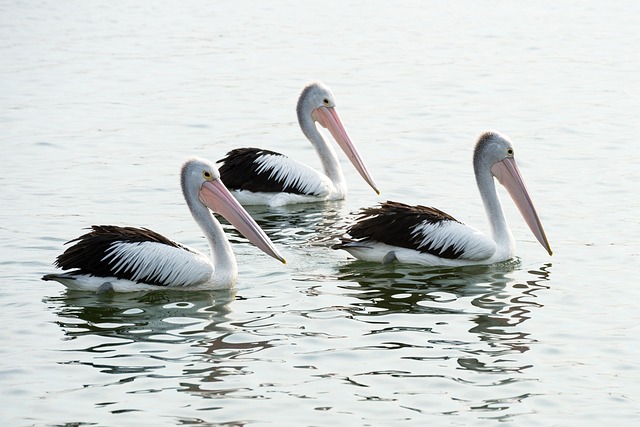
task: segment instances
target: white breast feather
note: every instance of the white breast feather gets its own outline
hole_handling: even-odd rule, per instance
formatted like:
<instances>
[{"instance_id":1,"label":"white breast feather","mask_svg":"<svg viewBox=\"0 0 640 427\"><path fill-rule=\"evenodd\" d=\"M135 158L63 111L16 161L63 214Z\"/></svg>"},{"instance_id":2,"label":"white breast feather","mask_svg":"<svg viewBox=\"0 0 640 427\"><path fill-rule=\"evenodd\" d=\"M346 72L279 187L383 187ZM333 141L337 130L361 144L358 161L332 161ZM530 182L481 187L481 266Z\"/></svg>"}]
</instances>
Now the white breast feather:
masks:
<instances>
[{"instance_id":1,"label":"white breast feather","mask_svg":"<svg viewBox=\"0 0 640 427\"><path fill-rule=\"evenodd\" d=\"M111 264L115 273L127 271L133 272L133 281L148 277L164 283L168 286L193 286L204 282L210 279L213 272L213 267L205 255L198 252L192 252L179 248L155 242L120 242L111 245L107 254L103 259Z\"/></svg>"},{"instance_id":2,"label":"white breast feather","mask_svg":"<svg viewBox=\"0 0 640 427\"><path fill-rule=\"evenodd\" d=\"M266 154L257 158L256 161L259 165L257 172L271 171L269 178L281 182L286 186L292 186L307 194L312 194L320 196L325 196L331 192L332 184L328 177L312 168L299 162L285 156Z\"/></svg>"},{"instance_id":3,"label":"white breast feather","mask_svg":"<svg viewBox=\"0 0 640 427\"><path fill-rule=\"evenodd\" d=\"M424 221L414 227L411 234L418 239L418 247L421 248L425 247L429 249L440 248L443 250L451 246L457 251L463 251L461 258L473 260L481 260L489 258L496 250L496 245L494 241L479 231L464 224L454 221L443 221L436 223Z\"/></svg>"}]
</instances>

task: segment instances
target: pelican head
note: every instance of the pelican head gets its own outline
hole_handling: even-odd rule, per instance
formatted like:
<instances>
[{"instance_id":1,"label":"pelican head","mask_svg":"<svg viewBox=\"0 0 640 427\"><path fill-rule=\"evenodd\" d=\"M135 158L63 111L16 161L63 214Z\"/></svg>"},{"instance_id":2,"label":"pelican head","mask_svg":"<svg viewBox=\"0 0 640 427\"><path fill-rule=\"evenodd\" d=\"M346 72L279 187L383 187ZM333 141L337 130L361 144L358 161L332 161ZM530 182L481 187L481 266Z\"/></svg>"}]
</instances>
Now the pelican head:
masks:
<instances>
[{"instance_id":1,"label":"pelican head","mask_svg":"<svg viewBox=\"0 0 640 427\"><path fill-rule=\"evenodd\" d=\"M195 219L199 221L198 215L202 215L202 209L197 209L198 204L211 210L221 215L252 243L267 254L284 263L286 262L268 237L260 227L232 195L220 179L220 173L213 163L207 160L199 158L191 158L184 163L181 170L181 185L187 202L190 206Z\"/></svg>"},{"instance_id":2,"label":"pelican head","mask_svg":"<svg viewBox=\"0 0 640 427\"><path fill-rule=\"evenodd\" d=\"M374 190L378 195L380 193L355 146L347 132L340 118L336 109L336 102L335 97L329 87L323 83L318 81L312 81L305 86L300 94L297 106L297 112L300 123L305 123L308 118L317 123L328 130L356 169L362 177ZM302 125L303 131L312 142L314 140L309 134L311 130Z\"/></svg>"},{"instance_id":3,"label":"pelican head","mask_svg":"<svg viewBox=\"0 0 640 427\"><path fill-rule=\"evenodd\" d=\"M530 229L539 242L551 256L552 251L541 223L518 168L515 160L513 144L507 136L494 131L487 131L480 136L475 148L473 161L476 177L489 173L499 181L507 190Z\"/></svg>"}]
</instances>

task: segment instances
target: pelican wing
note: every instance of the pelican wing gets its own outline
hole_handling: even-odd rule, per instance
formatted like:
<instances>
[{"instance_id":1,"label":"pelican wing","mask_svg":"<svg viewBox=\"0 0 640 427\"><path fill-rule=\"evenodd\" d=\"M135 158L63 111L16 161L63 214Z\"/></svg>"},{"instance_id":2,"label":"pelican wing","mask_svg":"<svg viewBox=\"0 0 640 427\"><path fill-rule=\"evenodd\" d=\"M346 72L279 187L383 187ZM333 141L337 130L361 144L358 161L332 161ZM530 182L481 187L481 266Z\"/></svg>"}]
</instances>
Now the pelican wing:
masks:
<instances>
[{"instance_id":1,"label":"pelican wing","mask_svg":"<svg viewBox=\"0 0 640 427\"><path fill-rule=\"evenodd\" d=\"M232 150L222 159L217 162L222 164L219 169L221 175L221 179L229 189L257 192L288 193L317 196L323 196L329 193L331 188L331 182L325 175L312 168L281 154L272 151L255 148L242 148Z\"/></svg>"},{"instance_id":2,"label":"pelican wing","mask_svg":"<svg viewBox=\"0 0 640 427\"><path fill-rule=\"evenodd\" d=\"M193 286L208 280L213 272L213 267L205 255L171 240L153 231L143 228L111 226L92 226L92 231L70 242L76 242L56 259L55 265L64 270L75 269L78 274L87 274L102 277L112 277L161 286Z\"/></svg>"},{"instance_id":3,"label":"pelican wing","mask_svg":"<svg viewBox=\"0 0 640 427\"><path fill-rule=\"evenodd\" d=\"M412 206L400 203L388 201L372 208L363 209L356 223L348 228L347 232L350 237L344 238L338 248L353 245L365 245L369 241L380 242L388 245L406 248L448 259L458 259L481 260L490 257L496 250L495 242L475 229L460 222L451 216L435 208L422 206Z\"/></svg>"}]
</instances>

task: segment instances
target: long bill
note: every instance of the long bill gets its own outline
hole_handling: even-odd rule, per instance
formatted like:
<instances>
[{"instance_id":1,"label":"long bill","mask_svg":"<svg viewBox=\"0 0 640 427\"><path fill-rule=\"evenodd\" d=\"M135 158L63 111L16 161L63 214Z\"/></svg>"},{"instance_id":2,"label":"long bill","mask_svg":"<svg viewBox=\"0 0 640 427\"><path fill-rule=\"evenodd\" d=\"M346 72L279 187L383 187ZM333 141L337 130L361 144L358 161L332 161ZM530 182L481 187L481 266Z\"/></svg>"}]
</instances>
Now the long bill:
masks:
<instances>
[{"instance_id":1,"label":"long bill","mask_svg":"<svg viewBox=\"0 0 640 427\"><path fill-rule=\"evenodd\" d=\"M285 264L286 260L282 257L270 239L255 221L233 196L219 178L213 180L204 182L200 190L199 195L204 204L209 207L212 211L217 212L230 222L238 231L252 243L264 252L269 255Z\"/></svg>"},{"instance_id":2,"label":"long bill","mask_svg":"<svg viewBox=\"0 0 640 427\"><path fill-rule=\"evenodd\" d=\"M312 114L313 118L329 131L333 137L362 177L374 190L378 195L380 193L373 179L367 169L360 155L344 127L336 110L335 107L323 107L315 108Z\"/></svg>"},{"instance_id":3,"label":"long bill","mask_svg":"<svg viewBox=\"0 0 640 427\"><path fill-rule=\"evenodd\" d=\"M501 184L506 188L533 234L550 255L552 255L552 251L541 223L527 190L514 158L508 157L501 161L497 162L492 165L491 170Z\"/></svg>"}]
</instances>

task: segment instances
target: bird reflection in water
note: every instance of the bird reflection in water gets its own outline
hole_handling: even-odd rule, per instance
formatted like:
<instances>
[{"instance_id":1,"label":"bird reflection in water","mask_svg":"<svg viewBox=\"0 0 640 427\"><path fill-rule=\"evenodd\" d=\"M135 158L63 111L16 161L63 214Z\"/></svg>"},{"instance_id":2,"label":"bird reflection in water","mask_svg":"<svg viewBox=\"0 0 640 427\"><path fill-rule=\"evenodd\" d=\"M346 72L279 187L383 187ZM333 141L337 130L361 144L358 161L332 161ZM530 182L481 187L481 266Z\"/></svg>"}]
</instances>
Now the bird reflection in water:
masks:
<instances>
[{"instance_id":1,"label":"bird reflection in water","mask_svg":"<svg viewBox=\"0 0 640 427\"><path fill-rule=\"evenodd\" d=\"M247 211L265 232L272 241L283 245L300 247L319 246L328 246L328 242L333 242L333 237L337 232L336 225L344 214L342 201L325 201L327 202L289 205L277 207L255 206L244 206ZM234 237L229 240L235 243L236 239L240 241L247 241L234 228L225 224L225 231Z\"/></svg>"},{"instance_id":2,"label":"bird reflection in water","mask_svg":"<svg viewBox=\"0 0 640 427\"><path fill-rule=\"evenodd\" d=\"M544 264L539 269L526 272L532 278L521 282L513 278L520 266L518 260L493 266L476 266L435 270L423 267L405 266L401 268L371 268L371 263L357 261L341 267L338 279L344 282L340 287L357 301L343 308L351 313L355 319L372 324L371 334L408 331L427 333L420 351L402 359L425 360L456 357L458 365L457 369L497 373L520 372L528 368L531 364L521 364L515 355L525 353L535 340L529 333L522 330L522 326L542 304L536 300L538 292L549 287L544 284L549 280L551 264ZM411 326L393 324L385 320L385 316L404 313L432 315L409 322ZM460 326L466 324L467 332L460 331Z\"/></svg>"},{"instance_id":3,"label":"bird reflection in water","mask_svg":"<svg viewBox=\"0 0 640 427\"><path fill-rule=\"evenodd\" d=\"M68 291L58 296L48 298L44 301L50 305L58 317L56 322L63 330L67 339L77 339L87 336L100 336L121 339L121 342L107 341L107 346L126 345L132 341L141 342L176 342L191 341L199 333L215 332L225 330L220 325L226 321L226 316L230 311L228 304L236 298L234 289L212 292L191 292L187 294L180 291L164 291L123 294L112 293L100 295L76 291Z\"/></svg>"},{"instance_id":4,"label":"bird reflection in water","mask_svg":"<svg viewBox=\"0 0 640 427\"><path fill-rule=\"evenodd\" d=\"M60 354L59 364L91 366L110 376L98 378L99 383L85 385L85 387L100 387L128 383L131 393L148 391L148 380L152 381L153 390L176 390L205 397L231 394L238 390L228 386L218 388L211 385L225 380L227 376L242 375L249 364L243 359L273 345L267 340L253 339L237 341L244 327L243 322L234 322L228 317L232 310L231 303L242 299L233 289L210 292L197 292L163 291L123 294L112 293L100 295L71 291L44 301L57 316L56 322L62 329L67 340L73 340L77 343L72 350L66 344Z\"/></svg>"}]
</instances>

